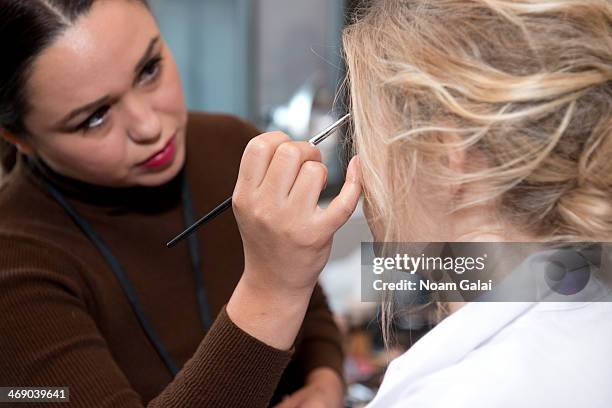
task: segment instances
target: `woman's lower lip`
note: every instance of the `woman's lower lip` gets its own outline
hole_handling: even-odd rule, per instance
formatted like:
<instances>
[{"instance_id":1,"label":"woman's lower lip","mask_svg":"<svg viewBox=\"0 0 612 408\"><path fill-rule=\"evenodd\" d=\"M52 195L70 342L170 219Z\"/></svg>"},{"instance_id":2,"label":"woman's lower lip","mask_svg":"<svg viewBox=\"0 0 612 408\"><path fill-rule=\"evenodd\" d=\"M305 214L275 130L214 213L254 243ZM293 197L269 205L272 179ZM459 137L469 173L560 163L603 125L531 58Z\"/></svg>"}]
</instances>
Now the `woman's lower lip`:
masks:
<instances>
[{"instance_id":1,"label":"woman's lower lip","mask_svg":"<svg viewBox=\"0 0 612 408\"><path fill-rule=\"evenodd\" d=\"M163 150L158 153L150 159L140 165L149 169L154 169L162 167L172 162L176 153L176 136L173 136L172 138L164 148Z\"/></svg>"}]
</instances>

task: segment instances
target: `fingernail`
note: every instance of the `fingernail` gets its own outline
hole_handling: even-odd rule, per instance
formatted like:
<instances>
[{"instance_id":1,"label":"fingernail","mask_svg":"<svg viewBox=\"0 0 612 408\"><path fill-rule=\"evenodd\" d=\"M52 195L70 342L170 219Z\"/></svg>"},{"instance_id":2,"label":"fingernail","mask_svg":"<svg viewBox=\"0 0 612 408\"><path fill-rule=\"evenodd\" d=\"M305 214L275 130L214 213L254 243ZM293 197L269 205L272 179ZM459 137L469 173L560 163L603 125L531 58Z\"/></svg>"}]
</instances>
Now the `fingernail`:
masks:
<instances>
[{"instance_id":1,"label":"fingernail","mask_svg":"<svg viewBox=\"0 0 612 408\"><path fill-rule=\"evenodd\" d=\"M357 182L359 178L359 172L358 172L360 164L358 155L355 155L351 160L347 169L347 172L345 177L347 181L352 182Z\"/></svg>"}]
</instances>

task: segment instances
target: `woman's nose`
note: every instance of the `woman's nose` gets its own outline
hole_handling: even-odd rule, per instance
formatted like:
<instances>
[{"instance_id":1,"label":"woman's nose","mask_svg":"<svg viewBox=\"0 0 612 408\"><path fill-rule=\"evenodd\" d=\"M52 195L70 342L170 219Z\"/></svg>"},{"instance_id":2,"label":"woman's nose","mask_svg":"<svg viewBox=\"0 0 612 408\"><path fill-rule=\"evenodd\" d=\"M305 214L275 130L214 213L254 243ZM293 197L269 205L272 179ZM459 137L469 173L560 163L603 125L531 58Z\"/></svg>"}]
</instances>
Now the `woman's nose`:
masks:
<instances>
[{"instance_id":1,"label":"woman's nose","mask_svg":"<svg viewBox=\"0 0 612 408\"><path fill-rule=\"evenodd\" d=\"M124 107L127 113L127 124L128 135L134 142L141 143L152 143L158 140L162 134L162 124L159 116L154 110L144 97L132 96L124 100Z\"/></svg>"}]
</instances>

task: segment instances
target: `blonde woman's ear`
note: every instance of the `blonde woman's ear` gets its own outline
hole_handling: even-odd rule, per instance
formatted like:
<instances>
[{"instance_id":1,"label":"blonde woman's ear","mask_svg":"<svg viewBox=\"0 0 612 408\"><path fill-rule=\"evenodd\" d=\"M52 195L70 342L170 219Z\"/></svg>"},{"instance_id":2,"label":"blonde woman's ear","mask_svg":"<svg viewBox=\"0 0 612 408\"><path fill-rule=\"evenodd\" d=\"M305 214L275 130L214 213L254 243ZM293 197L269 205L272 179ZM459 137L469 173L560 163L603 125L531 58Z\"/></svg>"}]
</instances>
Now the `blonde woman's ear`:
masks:
<instances>
[{"instance_id":1,"label":"blonde woman's ear","mask_svg":"<svg viewBox=\"0 0 612 408\"><path fill-rule=\"evenodd\" d=\"M439 137L442 142L446 148L448 156L447 157L449 166L453 171L462 172L464 171L465 155L465 145L463 139L459 136L455 134L451 133L442 133Z\"/></svg>"},{"instance_id":2,"label":"blonde woman's ear","mask_svg":"<svg viewBox=\"0 0 612 408\"><path fill-rule=\"evenodd\" d=\"M463 175L466 171L466 162L467 158L466 149L462 144L462 140L459 136L451 134L445 134L441 137L447 146L446 153L446 158L448 167L451 172L458 175ZM453 193L457 193L461 188L460 184L452 186Z\"/></svg>"},{"instance_id":3,"label":"blonde woman's ear","mask_svg":"<svg viewBox=\"0 0 612 408\"><path fill-rule=\"evenodd\" d=\"M17 148L20 153L27 155L31 155L34 153L34 149L30 143L24 138L16 135L0 127L0 137Z\"/></svg>"}]
</instances>

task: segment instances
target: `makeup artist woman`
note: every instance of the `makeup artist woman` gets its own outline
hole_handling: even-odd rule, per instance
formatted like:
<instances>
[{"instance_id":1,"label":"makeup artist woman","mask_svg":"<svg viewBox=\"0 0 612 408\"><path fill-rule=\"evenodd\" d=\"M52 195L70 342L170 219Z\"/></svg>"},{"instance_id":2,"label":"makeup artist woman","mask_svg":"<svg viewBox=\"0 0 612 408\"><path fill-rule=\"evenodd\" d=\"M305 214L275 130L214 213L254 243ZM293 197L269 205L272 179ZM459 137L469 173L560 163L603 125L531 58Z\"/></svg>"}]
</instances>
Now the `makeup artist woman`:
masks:
<instances>
[{"instance_id":1,"label":"makeup artist woman","mask_svg":"<svg viewBox=\"0 0 612 408\"><path fill-rule=\"evenodd\" d=\"M282 347L250 335L229 318L225 308L244 269L242 240L230 211L202 229L196 238L167 250L163 244L193 219L232 194L243 150L258 130L234 118L204 114L187 114L176 64L144 0L0 0L0 121L4 170L0 197L0 386L70 386L70 406L99 407L170 406L174 407L265 406L276 390L274 402L293 394L282 406L332 407L342 405L341 340L321 290L316 287L296 342ZM282 339L284 327L271 337Z\"/></svg>"}]
</instances>

